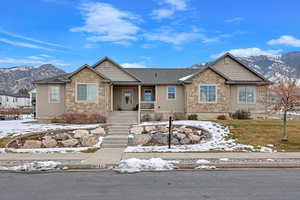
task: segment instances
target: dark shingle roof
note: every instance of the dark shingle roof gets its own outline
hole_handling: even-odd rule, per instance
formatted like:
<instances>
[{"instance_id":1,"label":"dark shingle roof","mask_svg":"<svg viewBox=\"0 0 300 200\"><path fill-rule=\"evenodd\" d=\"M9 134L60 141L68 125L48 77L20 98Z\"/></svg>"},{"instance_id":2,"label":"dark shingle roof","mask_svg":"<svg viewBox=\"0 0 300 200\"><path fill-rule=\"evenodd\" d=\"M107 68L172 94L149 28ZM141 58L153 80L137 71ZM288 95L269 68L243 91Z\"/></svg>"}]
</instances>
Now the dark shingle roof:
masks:
<instances>
[{"instance_id":1,"label":"dark shingle roof","mask_svg":"<svg viewBox=\"0 0 300 200\"><path fill-rule=\"evenodd\" d=\"M200 69L186 68L124 68L124 69L140 79L143 84L178 84L182 82L179 79L195 73Z\"/></svg>"},{"instance_id":2,"label":"dark shingle roof","mask_svg":"<svg viewBox=\"0 0 300 200\"><path fill-rule=\"evenodd\" d=\"M37 83L41 84L46 83L65 83L71 81L68 78L68 76L72 73L67 73L60 75L52 77L51 77L44 79L37 80L32 83Z\"/></svg>"}]
</instances>

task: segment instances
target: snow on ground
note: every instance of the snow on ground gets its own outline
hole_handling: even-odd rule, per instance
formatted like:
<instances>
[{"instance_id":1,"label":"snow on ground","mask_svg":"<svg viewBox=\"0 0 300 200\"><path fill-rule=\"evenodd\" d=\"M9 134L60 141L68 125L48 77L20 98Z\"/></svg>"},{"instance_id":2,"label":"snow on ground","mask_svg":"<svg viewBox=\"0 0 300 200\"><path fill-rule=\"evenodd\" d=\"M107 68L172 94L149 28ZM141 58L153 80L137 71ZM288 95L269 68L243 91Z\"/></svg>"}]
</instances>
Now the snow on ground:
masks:
<instances>
[{"instance_id":1,"label":"snow on ground","mask_svg":"<svg viewBox=\"0 0 300 200\"><path fill-rule=\"evenodd\" d=\"M196 169L216 169L216 166L210 165L201 165L195 168Z\"/></svg>"},{"instance_id":2,"label":"snow on ground","mask_svg":"<svg viewBox=\"0 0 300 200\"><path fill-rule=\"evenodd\" d=\"M207 164L211 162L209 160L201 159L199 160L197 160L196 163L199 164Z\"/></svg>"},{"instance_id":3,"label":"snow on ground","mask_svg":"<svg viewBox=\"0 0 300 200\"><path fill-rule=\"evenodd\" d=\"M10 167L1 167L0 165L0 171L44 171L55 170L59 169L57 168L61 163L62 162L50 161L40 161L42 162L37 162L25 163L22 165Z\"/></svg>"},{"instance_id":4,"label":"snow on ground","mask_svg":"<svg viewBox=\"0 0 300 200\"><path fill-rule=\"evenodd\" d=\"M96 148L100 148L103 140L103 137L99 137L97 144L91 147L79 147L61 148L42 148L28 149L24 149L6 148L0 148L0 153L10 152L17 153L60 153L77 152L84 151L89 149Z\"/></svg>"},{"instance_id":5,"label":"snow on ground","mask_svg":"<svg viewBox=\"0 0 300 200\"><path fill-rule=\"evenodd\" d=\"M179 125L201 127L199 128L204 129L211 133L211 138L202 142L198 144L188 145L172 145L170 150L167 146L130 146L125 149L125 152L177 152L200 151L208 151L212 150L231 151L238 150L251 151L255 151L259 150L262 152L272 152L272 149L267 147L255 147L251 145L238 144L234 139L225 139L230 133L228 128L220 125L216 123L207 121L201 121L183 120L181 121L174 121L172 125ZM168 122L147 122L140 124L140 126L151 125L168 125Z\"/></svg>"},{"instance_id":6,"label":"snow on ground","mask_svg":"<svg viewBox=\"0 0 300 200\"><path fill-rule=\"evenodd\" d=\"M221 158L218 160L226 162L229 161L229 158Z\"/></svg>"},{"instance_id":7,"label":"snow on ground","mask_svg":"<svg viewBox=\"0 0 300 200\"><path fill-rule=\"evenodd\" d=\"M116 171L122 173L133 173L145 171L163 171L172 170L175 168L174 163L175 162L163 160L160 158L152 158L148 160L139 159L135 158L130 158L132 159L122 160L121 160L117 168L113 169Z\"/></svg>"},{"instance_id":8,"label":"snow on ground","mask_svg":"<svg viewBox=\"0 0 300 200\"><path fill-rule=\"evenodd\" d=\"M24 134L32 132L37 132L49 130L60 129L77 129L82 128L80 129L89 128L95 128L99 126L98 124L89 124L85 125L79 124L81 125L75 124L77 125L70 124L70 125L50 124L45 124L37 123L37 122L30 119L27 119L23 120L8 120L0 121L0 138L5 137L9 135L15 135Z\"/></svg>"}]
</instances>

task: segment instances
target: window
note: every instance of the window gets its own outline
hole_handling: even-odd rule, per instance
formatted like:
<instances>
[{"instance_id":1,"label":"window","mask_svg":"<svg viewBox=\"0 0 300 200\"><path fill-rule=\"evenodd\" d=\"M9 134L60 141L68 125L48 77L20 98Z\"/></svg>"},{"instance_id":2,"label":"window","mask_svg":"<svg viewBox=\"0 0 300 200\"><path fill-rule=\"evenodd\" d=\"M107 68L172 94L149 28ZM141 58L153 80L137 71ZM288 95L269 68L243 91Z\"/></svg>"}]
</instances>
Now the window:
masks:
<instances>
[{"instance_id":1,"label":"window","mask_svg":"<svg viewBox=\"0 0 300 200\"><path fill-rule=\"evenodd\" d=\"M200 87L199 85L199 90L200 96L199 94L200 99L199 100L200 102L209 103L213 103L217 101L217 90L215 85L201 85Z\"/></svg>"},{"instance_id":2,"label":"window","mask_svg":"<svg viewBox=\"0 0 300 200\"><path fill-rule=\"evenodd\" d=\"M239 95L238 97L239 103L255 103L256 93L256 87L254 86L241 86L243 87L239 87L239 91L238 95Z\"/></svg>"},{"instance_id":3,"label":"window","mask_svg":"<svg viewBox=\"0 0 300 200\"><path fill-rule=\"evenodd\" d=\"M51 86L49 89L49 99L50 103L59 103L60 101L60 88L57 86Z\"/></svg>"},{"instance_id":4,"label":"window","mask_svg":"<svg viewBox=\"0 0 300 200\"><path fill-rule=\"evenodd\" d=\"M167 99L172 100L176 99L176 87L168 87L167 90Z\"/></svg>"},{"instance_id":5,"label":"window","mask_svg":"<svg viewBox=\"0 0 300 200\"><path fill-rule=\"evenodd\" d=\"M144 95L143 100L146 101L152 101L152 90L144 90Z\"/></svg>"},{"instance_id":6,"label":"window","mask_svg":"<svg viewBox=\"0 0 300 200\"><path fill-rule=\"evenodd\" d=\"M96 84L77 84L77 101L96 101Z\"/></svg>"}]
</instances>

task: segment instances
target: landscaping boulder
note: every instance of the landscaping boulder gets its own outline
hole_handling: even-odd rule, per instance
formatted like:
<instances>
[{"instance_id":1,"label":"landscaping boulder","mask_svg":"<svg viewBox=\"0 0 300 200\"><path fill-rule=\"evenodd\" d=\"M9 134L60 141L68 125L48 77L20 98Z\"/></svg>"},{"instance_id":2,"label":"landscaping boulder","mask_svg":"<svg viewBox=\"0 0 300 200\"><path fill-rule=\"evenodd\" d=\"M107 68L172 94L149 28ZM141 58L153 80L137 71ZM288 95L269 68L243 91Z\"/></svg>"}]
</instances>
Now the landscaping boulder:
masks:
<instances>
[{"instance_id":1,"label":"landscaping boulder","mask_svg":"<svg viewBox=\"0 0 300 200\"><path fill-rule=\"evenodd\" d=\"M155 133L157 134L153 134L152 139L154 143L159 144L167 145L168 143L168 134L160 133Z\"/></svg>"},{"instance_id":2,"label":"landscaping boulder","mask_svg":"<svg viewBox=\"0 0 300 200\"><path fill-rule=\"evenodd\" d=\"M130 131L130 133L135 134L142 134L144 130L144 127L140 126L133 126Z\"/></svg>"},{"instance_id":3,"label":"landscaping boulder","mask_svg":"<svg viewBox=\"0 0 300 200\"><path fill-rule=\"evenodd\" d=\"M101 127L99 127L93 130L91 130L91 134L96 135L102 136L106 135L105 129Z\"/></svg>"},{"instance_id":4,"label":"landscaping boulder","mask_svg":"<svg viewBox=\"0 0 300 200\"><path fill-rule=\"evenodd\" d=\"M152 137L150 135L146 134L142 134L140 135L135 135L133 139L133 145L144 145L151 141Z\"/></svg>"},{"instance_id":5,"label":"landscaping boulder","mask_svg":"<svg viewBox=\"0 0 300 200\"><path fill-rule=\"evenodd\" d=\"M87 130L76 130L72 133L74 133L74 138L80 138L86 136L90 135L89 134L89 131Z\"/></svg>"},{"instance_id":6,"label":"landscaping boulder","mask_svg":"<svg viewBox=\"0 0 300 200\"><path fill-rule=\"evenodd\" d=\"M73 147L79 143L80 142L76 139L68 139L61 142L62 143L64 147Z\"/></svg>"},{"instance_id":7,"label":"landscaping boulder","mask_svg":"<svg viewBox=\"0 0 300 200\"><path fill-rule=\"evenodd\" d=\"M178 139L174 137L171 138L171 143L172 145L176 145L180 144Z\"/></svg>"},{"instance_id":8,"label":"landscaping boulder","mask_svg":"<svg viewBox=\"0 0 300 200\"><path fill-rule=\"evenodd\" d=\"M190 134L189 136L188 136L192 143L199 143L199 142L201 138L201 136L197 135Z\"/></svg>"},{"instance_id":9,"label":"landscaping boulder","mask_svg":"<svg viewBox=\"0 0 300 200\"><path fill-rule=\"evenodd\" d=\"M38 140L26 140L22 148L26 149L41 148L42 144L42 142Z\"/></svg>"},{"instance_id":10,"label":"landscaping boulder","mask_svg":"<svg viewBox=\"0 0 300 200\"><path fill-rule=\"evenodd\" d=\"M59 133L53 136L53 138L57 140L66 140L70 138L71 136L69 134L65 133Z\"/></svg>"},{"instance_id":11,"label":"landscaping boulder","mask_svg":"<svg viewBox=\"0 0 300 200\"><path fill-rule=\"evenodd\" d=\"M81 142L82 146L89 147L96 145L98 141L98 136L84 136L81 138Z\"/></svg>"},{"instance_id":12,"label":"landscaping boulder","mask_svg":"<svg viewBox=\"0 0 300 200\"><path fill-rule=\"evenodd\" d=\"M184 144L182 145L189 144L190 143L190 139L187 137L183 138L181 141L180 139L180 144Z\"/></svg>"},{"instance_id":13,"label":"landscaping boulder","mask_svg":"<svg viewBox=\"0 0 300 200\"><path fill-rule=\"evenodd\" d=\"M167 126L159 126L158 131L162 133L166 133L169 132L169 127Z\"/></svg>"},{"instance_id":14,"label":"landscaping boulder","mask_svg":"<svg viewBox=\"0 0 300 200\"><path fill-rule=\"evenodd\" d=\"M42 144L43 144L45 148L53 148L57 146L57 141L51 137L46 137L42 140Z\"/></svg>"},{"instance_id":15,"label":"landscaping boulder","mask_svg":"<svg viewBox=\"0 0 300 200\"><path fill-rule=\"evenodd\" d=\"M184 139L186 136L185 134L181 133L174 133L173 135L180 140Z\"/></svg>"},{"instance_id":16,"label":"landscaping boulder","mask_svg":"<svg viewBox=\"0 0 300 200\"><path fill-rule=\"evenodd\" d=\"M151 132L155 130L156 129L155 126L145 126L145 131L147 132Z\"/></svg>"}]
</instances>

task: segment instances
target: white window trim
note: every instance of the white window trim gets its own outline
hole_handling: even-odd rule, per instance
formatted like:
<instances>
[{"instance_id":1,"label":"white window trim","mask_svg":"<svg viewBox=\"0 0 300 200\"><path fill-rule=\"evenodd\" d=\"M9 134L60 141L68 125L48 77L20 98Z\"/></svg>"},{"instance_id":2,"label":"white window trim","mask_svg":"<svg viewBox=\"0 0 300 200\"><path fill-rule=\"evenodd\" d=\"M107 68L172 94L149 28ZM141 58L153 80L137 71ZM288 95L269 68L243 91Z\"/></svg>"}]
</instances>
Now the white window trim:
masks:
<instances>
[{"instance_id":1,"label":"white window trim","mask_svg":"<svg viewBox=\"0 0 300 200\"><path fill-rule=\"evenodd\" d=\"M75 102L81 103L83 102L87 102L94 103L98 102L98 83L88 83L80 82L76 82L75 91ZM80 84L92 85L96 85L96 97L95 101L82 100L78 100L77 97L77 85L81 85Z\"/></svg>"},{"instance_id":2,"label":"white window trim","mask_svg":"<svg viewBox=\"0 0 300 200\"><path fill-rule=\"evenodd\" d=\"M218 103L218 85L216 84L200 84L198 87L198 103L213 104ZM201 86L215 86L216 90L215 88L215 97L216 95L215 101L207 102L209 101L201 101L201 95L200 90Z\"/></svg>"},{"instance_id":3,"label":"white window trim","mask_svg":"<svg viewBox=\"0 0 300 200\"><path fill-rule=\"evenodd\" d=\"M48 86L48 103L51 104L60 103L61 99L61 91L60 86L54 85L56 86L52 85L54 86ZM58 99L60 100L56 101L51 101L51 88L53 87L57 87L59 92L59 98Z\"/></svg>"},{"instance_id":4,"label":"white window trim","mask_svg":"<svg viewBox=\"0 0 300 200\"><path fill-rule=\"evenodd\" d=\"M177 96L177 87L175 86L167 86L166 93L167 100L173 101L176 100ZM170 99L169 98L168 92L169 94L168 89L171 88L175 88L175 98L173 99L174 98Z\"/></svg>"},{"instance_id":5,"label":"white window trim","mask_svg":"<svg viewBox=\"0 0 300 200\"><path fill-rule=\"evenodd\" d=\"M237 95L237 100L238 104L250 104L251 105L252 104L256 104L257 88L256 86L255 86L238 86ZM254 93L254 102L246 102L248 101L245 102L241 102L239 96L240 92L240 88L242 87L254 87L255 88Z\"/></svg>"},{"instance_id":6,"label":"white window trim","mask_svg":"<svg viewBox=\"0 0 300 200\"><path fill-rule=\"evenodd\" d=\"M149 88L144 88L142 91L143 97L143 101L148 102L152 102L154 98L153 97L153 89ZM151 99L152 97L151 101L145 101L144 97L145 91L151 91Z\"/></svg>"}]
</instances>

